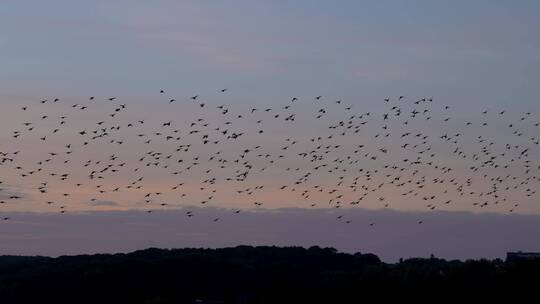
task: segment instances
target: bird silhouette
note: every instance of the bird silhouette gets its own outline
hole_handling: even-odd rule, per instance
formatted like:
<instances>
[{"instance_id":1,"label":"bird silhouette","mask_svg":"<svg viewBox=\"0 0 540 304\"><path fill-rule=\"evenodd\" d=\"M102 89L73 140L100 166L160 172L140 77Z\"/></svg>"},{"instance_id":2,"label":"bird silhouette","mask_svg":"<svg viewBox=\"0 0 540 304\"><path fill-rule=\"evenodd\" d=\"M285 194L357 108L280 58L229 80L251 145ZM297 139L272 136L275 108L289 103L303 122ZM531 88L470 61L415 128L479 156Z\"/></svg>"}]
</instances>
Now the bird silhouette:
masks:
<instances>
[{"instance_id":1,"label":"bird silhouette","mask_svg":"<svg viewBox=\"0 0 540 304\"><path fill-rule=\"evenodd\" d=\"M315 102L303 103L295 96L288 102L266 105L256 103L236 107L219 103L219 97L232 96L228 89L213 89L214 97L201 98L197 95L176 98L161 88L155 98L162 98L163 108L157 102L153 110L131 110L132 103L117 104L115 96L98 100L94 96L80 98L73 104L57 98L45 99L21 107L13 116L17 121L5 131L8 140L0 152L0 164L10 186L1 193L0 208L24 209L26 205L14 201L31 200L40 208L66 213L70 210L106 208L108 202L123 201L125 207L135 206L150 213L154 210L193 207L226 207L225 201L237 201L246 208L278 208L282 199L296 207L337 209L341 212L357 207L419 209L428 212L435 210L487 210L516 213L535 199L540 178L538 123L532 112L519 113L513 109L483 109L476 112L477 119L469 121L451 113L458 107L449 104L439 105L430 97L409 98L402 95L377 100L378 111L361 112L359 104L343 99L327 101L320 95L313 94ZM340 214L337 219L352 226L359 221ZM17 194L16 187L25 187L31 195ZM228 218L214 217L212 222L226 222ZM417 220L417 224L431 225L428 221ZM236 205L231 214L240 214ZM174 102L187 99L190 103ZM1 111L6 117L12 113Z\"/></svg>"}]
</instances>

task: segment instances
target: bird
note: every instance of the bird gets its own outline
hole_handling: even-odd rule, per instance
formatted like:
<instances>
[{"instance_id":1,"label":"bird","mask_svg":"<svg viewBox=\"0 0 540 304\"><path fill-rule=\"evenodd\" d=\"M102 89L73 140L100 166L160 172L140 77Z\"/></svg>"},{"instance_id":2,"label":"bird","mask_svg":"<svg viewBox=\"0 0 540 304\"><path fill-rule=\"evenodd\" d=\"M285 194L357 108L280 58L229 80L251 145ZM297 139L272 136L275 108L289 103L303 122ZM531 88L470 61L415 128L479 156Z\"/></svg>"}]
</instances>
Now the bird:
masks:
<instances>
[{"instance_id":1,"label":"bird","mask_svg":"<svg viewBox=\"0 0 540 304\"><path fill-rule=\"evenodd\" d=\"M419 208L426 212L437 210L488 210L515 213L536 198L540 174L537 158L539 145L537 117L531 112L517 113L503 109L477 111L477 121L452 114L458 106L449 103L440 105L430 97L407 98L403 95L376 100L377 110L362 112L357 105L340 99L323 105L319 102L297 103L298 97L285 97L273 104L254 103L222 104L224 95L218 94L215 100L201 100L198 95L187 96L195 103L181 104L162 89L151 93L157 98L167 98L161 103L152 104L152 111L135 111L129 103L96 103L94 95L75 104L66 103L57 98L39 99L17 110L4 130L6 142L0 149L0 165L9 182L1 197L0 208L13 208L24 211L26 205L15 201L38 200L46 208L63 213L79 208L92 210L106 206L98 203L122 199L124 206L144 208L149 214L155 210L197 206L203 208L228 206L221 201L237 200L247 208L275 208L280 203L265 200L286 196L290 206L307 208L324 207L339 210L338 221L349 224L354 222L346 212L350 209L364 206L398 209ZM210 217L218 225L226 221L224 217ZM394 195L403 199L401 205L390 201ZM29 195L17 194L16 188L28 189ZM324 96L311 93L315 101L322 101ZM386 223L371 221L368 226L382 226ZM230 95L228 89L212 90ZM418 224L430 225L429 221L417 220ZM115 101L117 97L109 97L104 100ZM2 110L0 116L12 114ZM231 209L237 215L240 209Z\"/></svg>"}]
</instances>

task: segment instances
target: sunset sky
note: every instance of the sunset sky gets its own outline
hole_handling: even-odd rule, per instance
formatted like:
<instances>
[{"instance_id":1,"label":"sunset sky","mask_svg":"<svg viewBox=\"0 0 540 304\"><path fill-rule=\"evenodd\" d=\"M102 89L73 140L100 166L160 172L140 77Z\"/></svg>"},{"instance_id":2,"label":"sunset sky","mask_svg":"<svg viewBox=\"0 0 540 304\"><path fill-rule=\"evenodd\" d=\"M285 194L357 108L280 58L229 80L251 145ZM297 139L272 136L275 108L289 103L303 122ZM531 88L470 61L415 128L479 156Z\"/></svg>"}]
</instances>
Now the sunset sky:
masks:
<instances>
[{"instance_id":1,"label":"sunset sky","mask_svg":"<svg viewBox=\"0 0 540 304\"><path fill-rule=\"evenodd\" d=\"M92 216L136 217L136 225L144 225L144 211L155 210L148 218L148 237L161 233L151 225L187 208L206 214L193 229L203 235L197 242L164 237L159 246L223 246L245 242L290 244L303 238L302 245L318 241L301 233L290 239L270 226L278 209L312 228L323 224L342 236L335 218L351 221L359 229L379 220L388 227L365 237L366 246L357 245L362 239L347 238L331 243L332 233L321 235L320 242L346 250L373 250L392 260L400 255L388 252L406 247L385 246L373 241L379 236L391 242L401 236L390 234L391 219L404 218L426 222L427 238L446 243L440 231L457 228L461 218L473 230L475 215L481 223L494 216L497 222L527 229L518 243L523 249L540 250L540 243L526 240L540 231L530 218L540 216L538 196L540 169L540 126L540 100L537 87L540 82L540 1L226 1L43 1L7 0L0 5L0 151L9 159L17 150L16 161L0 165L0 214L11 219L9 230L0 229L0 240L8 245L3 253L50 254L129 250L155 244L142 239L99 245L99 234L88 233L90 225L78 226L69 217L87 216L90 223ZM292 185L315 165L297 156L314 148L312 138L330 136L328 126L347 120L355 114L354 124L366 123L361 132L320 142L324 145L340 146L341 151L328 149L326 170L338 163L332 172L309 174L309 197L302 197L303 183L293 193L280 190L282 184ZM398 133L408 132L425 136L434 164L412 177L413 166L405 165L399 176L381 166L403 164L403 158L413 158L419 150L387 155L380 150L398 151L405 142ZM55 249L25 245L27 240L58 238L56 229L35 232L39 226L61 226L97 240L90 248L55 240ZM160 165L146 165L149 151L172 155L177 144L154 136L175 135L194 147L169 159L195 163L195 169L178 168L182 173L172 176L173 167L160 158ZM491 155L506 153L508 168L485 168L471 173L473 164L451 154L455 147L466 155L481 154L488 143ZM258 171L245 183L226 183L225 178L241 173L233 161L247 147L255 151L244 159ZM368 194L379 183L387 183L390 178L422 180L425 175L426 187L404 197L400 188L386 187ZM230 209L254 214L245 217L268 216L253 231L257 236L273 230L265 237L246 236L247 223L235 225L234 218L221 214ZM419 106L430 111L404 127L402 116L383 121L383 114L394 113L393 105L401 107L405 115L418 108L412 102L432 97L433 101ZM123 126L118 132L85 146L79 132L91 133L102 119L106 127ZM201 145L201 135L224 130L247 133L240 140ZM365 183L369 190L340 189L339 178L352 185L360 167L376 177ZM214 224L212 218L219 218L235 238L220 243L206 226ZM466 245L482 239L495 240L496 224L471 237L460 233L453 237ZM109 164L123 168L101 181L88 181L89 168L95 170ZM498 256L511 246L487 241L486 247L470 254ZM463 195L447 188L447 181L454 178L458 186L472 178L474 186ZM492 189L492 178L511 188L501 196L487 199ZM364 159L345 158L360 145L366 145ZM456 147L439 139L441 135L460 133ZM440 254L460 258L466 257L441 244ZM141 190L125 189L127 185L144 176ZM417 250L407 249L405 254L427 254L429 247ZM444 220L429 230L429 220L443 216ZM227 159L225 169L207 159ZM144 193L164 193L145 203ZM414 228L398 220L400 229L414 233ZM39 184L47 181L48 194L39 194ZM358 205L348 205L364 192L366 196ZM117 227L119 240L131 230ZM254 157L258 147L267 157ZM56 177L69 172L68 182ZM437 178L444 179L445 184L429 183ZM438 203L421 199L434 195ZM215 176L217 183L200 183ZM454 171L440 175L447 165ZM123 105L114 118L107 116ZM293 123L282 118L295 114ZM384 138L388 126L393 136ZM64 121L57 134L50 133ZM170 189L181 183L179 193ZM147 158L138 165L137 160L146 154ZM377 164L368 159L377 154Z\"/></svg>"}]
</instances>

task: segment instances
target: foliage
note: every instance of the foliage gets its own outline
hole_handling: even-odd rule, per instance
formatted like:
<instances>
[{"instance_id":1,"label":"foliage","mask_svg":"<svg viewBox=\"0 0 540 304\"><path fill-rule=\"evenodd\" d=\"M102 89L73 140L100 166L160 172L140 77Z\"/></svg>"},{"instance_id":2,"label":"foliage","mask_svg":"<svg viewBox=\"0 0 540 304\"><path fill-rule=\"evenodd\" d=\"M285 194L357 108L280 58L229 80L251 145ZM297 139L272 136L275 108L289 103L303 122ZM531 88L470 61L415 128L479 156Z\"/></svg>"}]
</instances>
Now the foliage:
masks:
<instances>
[{"instance_id":1,"label":"foliage","mask_svg":"<svg viewBox=\"0 0 540 304\"><path fill-rule=\"evenodd\" d=\"M373 254L351 254L339 253L334 248L268 247L239 246L234 248L214 249L148 249L127 254L66 256L56 258L0 256L0 303L228 303L361 303L373 298L379 300L408 300L438 302L446 300L495 299L514 298L534 293L540 271L540 260L505 262L499 260L459 261L448 261L436 258L403 260L394 264L383 263Z\"/></svg>"}]
</instances>

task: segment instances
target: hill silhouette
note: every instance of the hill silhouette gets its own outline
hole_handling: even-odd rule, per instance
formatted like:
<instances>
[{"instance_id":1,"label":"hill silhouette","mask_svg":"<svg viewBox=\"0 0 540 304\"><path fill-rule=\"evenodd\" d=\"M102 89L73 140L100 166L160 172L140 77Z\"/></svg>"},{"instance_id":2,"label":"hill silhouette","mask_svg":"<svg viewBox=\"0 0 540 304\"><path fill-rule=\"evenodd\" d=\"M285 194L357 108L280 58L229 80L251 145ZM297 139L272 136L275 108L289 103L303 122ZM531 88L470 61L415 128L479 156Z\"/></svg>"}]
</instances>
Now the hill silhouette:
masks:
<instances>
[{"instance_id":1,"label":"hill silhouette","mask_svg":"<svg viewBox=\"0 0 540 304\"><path fill-rule=\"evenodd\" d=\"M137 251L127 254L104 254L56 257L0 256L0 303L253 303L360 303L372 298L383 300L410 300L442 301L452 299L490 299L523 296L534 293L540 266L539 260L505 262L500 260L447 261L433 257L428 259L415 258L404 260L394 264L383 263L375 254L351 254L341 253L332 248L270 247L239 246L234 248L214 249L150 249Z\"/></svg>"}]
</instances>

